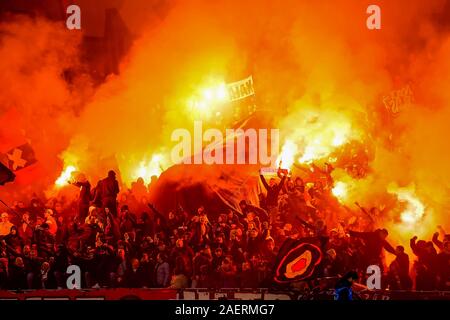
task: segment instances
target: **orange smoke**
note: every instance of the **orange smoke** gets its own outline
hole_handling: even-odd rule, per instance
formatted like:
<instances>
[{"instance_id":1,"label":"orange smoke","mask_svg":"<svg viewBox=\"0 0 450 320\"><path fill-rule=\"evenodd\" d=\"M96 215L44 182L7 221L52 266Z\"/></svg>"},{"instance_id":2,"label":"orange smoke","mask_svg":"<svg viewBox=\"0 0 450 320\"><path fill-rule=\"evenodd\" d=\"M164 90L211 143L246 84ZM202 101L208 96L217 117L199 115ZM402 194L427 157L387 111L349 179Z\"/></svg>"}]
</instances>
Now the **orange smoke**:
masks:
<instances>
[{"instance_id":1,"label":"orange smoke","mask_svg":"<svg viewBox=\"0 0 450 320\"><path fill-rule=\"evenodd\" d=\"M0 67L0 112L20 110L21 118L1 130L15 130L35 145L42 171L41 178L49 188L70 164L87 175L91 182L105 175L109 168L117 169L126 186L142 175L145 181L170 166L171 132L178 128L191 129L193 120L204 120L204 127L225 127L230 124L219 121L220 114L232 107L224 99L223 85L253 75L257 110L271 115L273 128L279 128L282 136L281 166L290 169L295 164L332 162L337 164L333 193L345 205L358 201L368 206L377 206L393 200L387 186L394 181L401 187L415 185L414 197L426 208L420 218L415 200L396 198L397 202L405 201L416 208L403 215L403 220L427 220L420 235L426 237L432 234L437 223L450 227L446 212L449 207L450 155L445 137L449 136L450 102L450 37L447 19L437 19L445 4L444 0L426 1L377 1L382 10L382 30L370 32L365 26L367 1L300 1L238 0L200 1L172 1L168 6L154 7L149 15L142 13L143 0L124 5L121 13L136 37L131 50L121 64L119 75L110 75L99 87L93 87L80 66L79 36L61 30L61 26L40 18L33 21L15 20L1 26L13 37L2 35ZM394 115L384 106L383 97L409 84L414 94L413 102ZM359 154L345 151L352 148L352 143L362 144L369 151L367 172L358 178L340 163L360 163ZM384 218L386 225L395 225L403 212L394 210ZM69 69L76 75L69 83L60 75Z\"/></svg>"}]
</instances>

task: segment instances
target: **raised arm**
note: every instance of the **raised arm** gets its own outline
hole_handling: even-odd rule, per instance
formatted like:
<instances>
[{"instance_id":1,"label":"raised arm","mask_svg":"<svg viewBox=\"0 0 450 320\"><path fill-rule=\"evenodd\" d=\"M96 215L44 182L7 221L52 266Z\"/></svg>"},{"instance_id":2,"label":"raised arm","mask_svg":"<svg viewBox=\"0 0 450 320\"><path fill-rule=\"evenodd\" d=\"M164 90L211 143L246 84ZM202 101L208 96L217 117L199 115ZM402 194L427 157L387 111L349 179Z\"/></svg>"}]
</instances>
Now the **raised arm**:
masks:
<instances>
[{"instance_id":1,"label":"raised arm","mask_svg":"<svg viewBox=\"0 0 450 320\"><path fill-rule=\"evenodd\" d=\"M443 242L438 239L439 235L439 232L437 232L433 234L432 241L438 248L442 250L443 248Z\"/></svg>"},{"instance_id":2,"label":"raised arm","mask_svg":"<svg viewBox=\"0 0 450 320\"><path fill-rule=\"evenodd\" d=\"M383 242L383 246L386 251L390 252L390 253L395 255L396 253L396 252L393 246L389 244L385 239Z\"/></svg>"},{"instance_id":3,"label":"raised arm","mask_svg":"<svg viewBox=\"0 0 450 320\"><path fill-rule=\"evenodd\" d=\"M269 186L266 181L263 175L260 173L260 177L261 181L264 186L266 190L269 190Z\"/></svg>"},{"instance_id":4,"label":"raised arm","mask_svg":"<svg viewBox=\"0 0 450 320\"><path fill-rule=\"evenodd\" d=\"M367 239L370 238L371 234L371 232L360 232L349 230L348 229L348 234L353 237L356 237L361 238L365 240L369 240Z\"/></svg>"},{"instance_id":5,"label":"raised arm","mask_svg":"<svg viewBox=\"0 0 450 320\"><path fill-rule=\"evenodd\" d=\"M89 183L90 182L86 182L74 181L76 182L71 182L71 184L77 187L86 187Z\"/></svg>"},{"instance_id":6,"label":"raised arm","mask_svg":"<svg viewBox=\"0 0 450 320\"><path fill-rule=\"evenodd\" d=\"M279 184L278 187L280 190L282 189L286 180L286 175L283 175Z\"/></svg>"},{"instance_id":7,"label":"raised arm","mask_svg":"<svg viewBox=\"0 0 450 320\"><path fill-rule=\"evenodd\" d=\"M417 257L418 254L417 246L416 244L417 236L414 236L414 237L410 239L410 246L413 252Z\"/></svg>"},{"instance_id":8,"label":"raised arm","mask_svg":"<svg viewBox=\"0 0 450 320\"><path fill-rule=\"evenodd\" d=\"M365 237L367 234L367 232L357 232L359 231L348 230L349 235L355 237Z\"/></svg>"}]
</instances>

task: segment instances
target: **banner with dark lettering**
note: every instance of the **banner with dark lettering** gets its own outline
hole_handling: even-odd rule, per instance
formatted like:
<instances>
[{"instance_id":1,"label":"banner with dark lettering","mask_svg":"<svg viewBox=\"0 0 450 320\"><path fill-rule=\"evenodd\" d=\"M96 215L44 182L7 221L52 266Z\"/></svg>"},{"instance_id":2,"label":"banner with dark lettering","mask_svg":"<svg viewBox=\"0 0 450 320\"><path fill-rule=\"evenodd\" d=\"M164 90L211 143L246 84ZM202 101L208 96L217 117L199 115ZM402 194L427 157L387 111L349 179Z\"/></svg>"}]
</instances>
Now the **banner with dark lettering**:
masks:
<instances>
[{"instance_id":1,"label":"banner with dark lettering","mask_svg":"<svg viewBox=\"0 0 450 320\"><path fill-rule=\"evenodd\" d=\"M248 78L235 82L227 84L227 88L229 96L230 101L237 101L253 95L255 94L253 83L253 79L251 75Z\"/></svg>"}]
</instances>

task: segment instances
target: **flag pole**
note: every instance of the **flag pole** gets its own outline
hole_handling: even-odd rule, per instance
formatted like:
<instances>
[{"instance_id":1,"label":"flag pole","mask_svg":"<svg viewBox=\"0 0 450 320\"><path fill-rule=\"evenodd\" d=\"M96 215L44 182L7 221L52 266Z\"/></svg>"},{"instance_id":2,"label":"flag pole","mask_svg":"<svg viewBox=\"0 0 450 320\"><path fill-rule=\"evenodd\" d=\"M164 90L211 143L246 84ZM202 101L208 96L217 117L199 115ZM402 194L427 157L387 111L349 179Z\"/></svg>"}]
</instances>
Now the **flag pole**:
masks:
<instances>
[{"instance_id":1,"label":"flag pole","mask_svg":"<svg viewBox=\"0 0 450 320\"><path fill-rule=\"evenodd\" d=\"M1 199L0 198L0 203L1 203L12 212L21 220L22 220L22 218L20 214L16 211L13 209ZM29 227L30 225L30 224L24 221L22 222L26 223Z\"/></svg>"}]
</instances>

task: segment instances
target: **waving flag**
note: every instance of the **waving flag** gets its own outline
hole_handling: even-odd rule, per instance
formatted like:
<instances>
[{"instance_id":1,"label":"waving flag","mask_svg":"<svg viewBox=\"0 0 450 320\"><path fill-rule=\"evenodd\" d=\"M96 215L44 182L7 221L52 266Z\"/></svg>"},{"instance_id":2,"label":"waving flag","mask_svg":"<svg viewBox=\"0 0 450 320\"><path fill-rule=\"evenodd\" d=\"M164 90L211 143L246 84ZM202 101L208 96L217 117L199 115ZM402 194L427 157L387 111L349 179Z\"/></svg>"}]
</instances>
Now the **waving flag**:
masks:
<instances>
[{"instance_id":1,"label":"waving flag","mask_svg":"<svg viewBox=\"0 0 450 320\"><path fill-rule=\"evenodd\" d=\"M30 144L27 143L12 149L4 154L2 158L4 163L10 170L15 171L22 169L31 165L37 162L34 151Z\"/></svg>"},{"instance_id":2,"label":"waving flag","mask_svg":"<svg viewBox=\"0 0 450 320\"><path fill-rule=\"evenodd\" d=\"M296 240L292 239L287 239L283 244L279 252L275 266L273 278L275 282L282 284L301 280L305 280L315 275L318 267L322 260L322 248L324 244L328 239L315 237L317 238L305 238Z\"/></svg>"}]
</instances>

